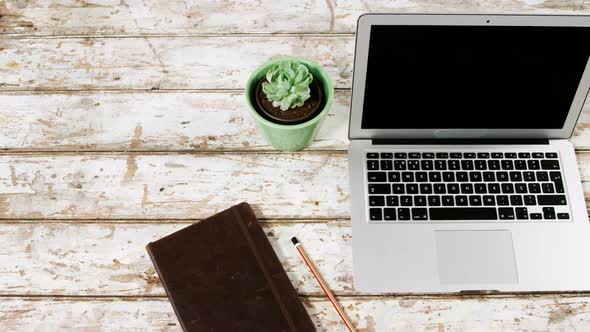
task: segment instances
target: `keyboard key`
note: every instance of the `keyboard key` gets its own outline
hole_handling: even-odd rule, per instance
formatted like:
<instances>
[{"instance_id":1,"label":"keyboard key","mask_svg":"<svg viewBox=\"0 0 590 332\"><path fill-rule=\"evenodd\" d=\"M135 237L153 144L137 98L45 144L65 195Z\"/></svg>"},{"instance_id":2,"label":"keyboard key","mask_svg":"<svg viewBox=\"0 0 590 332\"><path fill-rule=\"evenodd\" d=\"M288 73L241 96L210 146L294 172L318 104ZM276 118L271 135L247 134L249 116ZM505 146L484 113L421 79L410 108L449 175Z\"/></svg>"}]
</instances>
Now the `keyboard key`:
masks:
<instances>
[{"instance_id":1,"label":"keyboard key","mask_svg":"<svg viewBox=\"0 0 590 332\"><path fill-rule=\"evenodd\" d=\"M496 183L491 183L489 184L488 185L488 192L491 194L497 194L501 192L500 188L500 184Z\"/></svg>"},{"instance_id":2,"label":"keyboard key","mask_svg":"<svg viewBox=\"0 0 590 332\"><path fill-rule=\"evenodd\" d=\"M395 170L406 170L406 160L394 160L394 164Z\"/></svg>"},{"instance_id":3,"label":"keyboard key","mask_svg":"<svg viewBox=\"0 0 590 332\"><path fill-rule=\"evenodd\" d=\"M565 192L563 182L560 180L556 180L554 181L555 191L557 193L563 193Z\"/></svg>"},{"instance_id":4,"label":"keyboard key","mask_svg":"<svg viewBox=\"0 0 590 332\"><path fill-rule=\"evenodd\" d=\"M382 220L382 209L380 208L370 208L369 211L369 216L371 221L375 221Z\"/></svg>"},{"instance_id":5,"label":"keyboard key","mask_svg":"<svg viewBox=\"0 0 590 332\"><path fill-rule=\"evenodd\" d=\"M434 166L436 170L445 170L447 169L446 162L445 160L435 160Z\"/></svg>"},{"instance_id":6,"label":"keyboard key","mask_svg":"<svg viewBox=\"0 0 590 332\"><path fill-rule=\"evenodd\" d=\"M403 206L412 206L413 204L412 196L400 196L400 205Z\"/></svg>"},{"instance_id":7,"label":"keyboard key","mask_svg":"<svg viewBox=\"0 0 590 332\"><path fill-rule=\"evenodd\" d=\"M482 181L482 176L481 172L469 172L469 177L471 182L478 182Z\"/></svg>"},{"instance_id":8,"label":"keyboard key","mask_svg":"<svg viewBox=\"0 0 590 332\"><path fill-rule=\"evenodd\" d=\"M462 153L450 153L450 158L457 159L461 159L462 157Z\"/></svg>"},{"instance_id":9,"label":"keyboard key","mask_svg":"<svg viewBox=\"0 0 590 332\"><path fill-rule=\"evenodd\" d=\"M498 182L505 182L509 181L509 179L508 172L496 172L496 178Z\"/></svg>"},{"instance_id":10,"label":"keyboard key","mask_svg":"<svg viewBox=\"0 0 590 332\"><path fill-rule=\"evenodd\" d=\"M542 212L543 210L543 215L544 219L554 219L556 218L555 211L553 207L543 207Z\"/></svg>"},{"instance_id":11,"label":"keyboard key","mask_svg":"<svg viewBox=\"0 0 590 332\"><path fill-rule=\"evenodd\" d=\"M430 172L429 175L429 181L432 182L441 182L442 178L441 177L441 173L439 172Z\"/></svg>"},{"instance_id":12,"label":"keyboard key","mask_svg":"<svg viewBox=\"0 0 590 332\"><path fill-rule=\"evenodd\" d=\"M483 172L483 180L486 182L494 182L495 180L495 173L493 172Z\"/></svg>"},{"instance_id":13,"label":"keyboard key","mask_svg":"<svg viewBox=\"0 0 590 332\"><path fill-rule=\"evenodd\" d=\"M519 206L523 205L522 195L510 195L509 200L510 198L510 205L515 206Z\"/></svg>"},{"instance_id":14,"label":"keyboard key","mask_svg":"<svg viewBox=\"0 0 590 332\"><path fill-rule=\"evenodd\" d=\"M459 170L461 167L460 161L458 160L449 160L448 163L448 169L451 170Z\"/></svg>"},{"instance_id":15,"label":"keyboard key","mask_svg":"<svg viewBox=\"0 0 590 332\"><path fill-rule=\"evenodd\" d=\"M539 193L541 192L541 188L539 183L529 183L528 185L529 193Z\"/></svg>"},{"instance_id":16,"label":"keyboard key","mask_svg":"<svg viewBox=\"0 0 590 332\"><path fill-rule=\"evenodd\" d=\"M390 194L391 192L391 186L388 184L369 184L369 194Z\"/></svg>"},{"instance_id":17,"label":"keyboard key","mask_svg":"<svg viewBox=\"0 0 590 332\"><path fill-rule=\"evenodd\" d=\"M553 206L560 205L566 205L567 203L566 196L564 195L538 195L537 198L538 204L541 205L545 206L549 205Z\"/></svg>"},{"instance_id":18,"label":"keyboard key","mask_svg":"<svg viewBox=\"0 0 590 332\"><path fill-rule=\"evenodd\" d=\"M461 169L464 170L472 170L474 169L474 165L472 160L462 160L461 163Z\"/></svg>"},{"instance_id":19,"label":"keyboard key","mask_svg":"<svg viewBox=\"0 0 590 332\"><path fill-rule=\"evenodd\" d=\"M538 160L528 160L527 163L528 169L531 170L536 170L540 169L540 164Z\"/></svg>"},{"instance_id":20,"label":"keyboard key","mask_svg":"<svg viewBox=\"0 0 590 332\"><path fill-rule=\"evenodd\" d=\"M467 159L472 159L476 158L476 154L474 153L465 153L464 152L463 157Z\"/></svg>"},{"instance_id":21,"label":"keyboard key","mask_svg":"<svg viewBox=\"0 0 590 332\"><path fill-rule=\"evenodd\" d=\"M377 153L367 153L366 156L367 159L377 159L379 158L379 154Z\"/></svg>"},{"instance_id":22,"label":"keyboard key","mask_svg":"<svg viewBox=\"0 0 590 332\"><path fill-rule=\"evenodd\" d=\"M509 200L507 195L497 195L496 197L497 205L501 206L505 206L509 205Z\"/></svg>"},{"instance_id":23,"label":"keyboard key","mask_svg":"<svg viewBox=\"0 0 590 332\"><path fill-rule=\"evenodd\" d=\"M412 172L402 172L401 174L403 183L404 182L414 182L414 173Z\"/></svg>"},{"instance_id":24,"label":"keyboard key","mask_svg":"<svg viewBox=\"0 0 590 332\"><path fill-rule=\"evenodd\" d=\"M415 220L427 220L427 209L425 208L412 208L412 219Z\"/></svg>"},{"instance_id":25,"label":"keyboard key","mask_svg":"<svg viewBox=\"0 0 590 332\"><path fill-rule=\"evenodd\" d=\"M491 157L497 159L503 158L503 153L499 153L495 152L497 153L491 153Z\"/></svg>"},{"instance_id":26,"label":"keyboard key","mask_svg":"<svg viewBox=\"0 0 590 332\"><path fill-rule=\"evenodd\" d=\"M405 192L405 186L402 184L393 184L392 187L392 192L395 194L404 194Z\"/></svg>"},{"instance_id":27,"label":"keyboard key","mask_svg":"<svg viewBox=\"0 0 590 332\"><path fill-rule=\"evenodd\" d=\"M408 154L410 159L419 159L420 157L420 153L410 153Z\"/></svg>"},{"instance_id":28,"label":"keyboard key","mask_svg":"<svg viewBox=\"0 0 590 332\"><path fill-rule=\"evenodd\" d=\"M478 184L474 184L474 189L475 193L479 194L483 194L487 193L486 184L482 183L476 183Z\"/></svg>"},{"instance_id":29,"label":"keyboard key","mask_svg":"<svg viewBox=\"0 0 590 332\"><path fill-rule=\"evenodd\" d=\"M492 195L484 195L482 199L485 206L494 206L496 205L495 201L495 197Z\"/></svg>"},{"instance_id":30,"label":"keyboard key","mask_svg":"<svg viewBox=\"0 0 590 332\"><path fill-rule=\"evenodd\" d=\"M485 160L476 160L475 163L475 169L480 170L487 170L487 164Z\"/></svg>"},{"instance_id":31,"label":"keyboard key","mask_svg":"<svg viewBox=\"0 0 590 332\"><path fill-rule=\"evenodd\" d=\"M510 194L514 193L514 185L511 183L504 183L501 185L502 191L502 193L506 194Z\"/></svg>"},{"instance_id":32,"label":"keyboard key","mask_svg":"<svg viewBox=\"0 0 590 332\"><path fill-rule=\"evenodd\" d=\"M549 177L548 172L544 171L537 171L536 174L537 181L542 182L544 182L549 181Z\"/></svg>"},{"instance_id":33,"label":"keyboard key","mask_svg":"<svg viewBox=\"0 0 590 332\"><path fill-rule=\"evenodd\" d=\"M445 206L454 206L454 198L453 196L445 195L447 196L442 196L442 205Z\"/></svg>"},{"instance_id":34,"label":"keyboard key","mask_svg":"<svg viewBox=\"0 0 590 332\"><path fill-rule=\"evenodd\" d=\"M367 169L370 170L379 170L379 164L377 160L368 160L367 163Z\"/></svg>"},{"instance_id":35,"label":"keyboard key","mask_svg":"<svg viewBox=\"0 0 590 332\"><path fill-rule=\"evenodd\" d=\"M520 152L522 153L518 153L518 158L531 158L531 154L527 152Z\"/></svg>"},{"instance_id":36,"label":"keyboard key","mask_svg":"<svg viewBox=\"0 0 590 332\"><path fill-rule=\"evenodd\" d=\"M482 204L482 200L481 196L477 195L472 195L470 196L469 197L469 205L472 206L481 206Z\"/></svg>"},{"instance_id":37,"label":"keyboard key","mask_svg":"<svg viewBox=\"0 0 590 332\"><path fill-rule=\"evenodd\" d=\"M398 196L386 196L386 202L387 206L398 206L399 204L399 200Z\"/></svg>"},{"instance_id":38,"label":"keyboard key","mask_svg":"<svg viewBox=\"0 0 590 332\"><path fill-rule=\"evenodd\" d=\"M388 178L389 182L399 182L401 181L401 177L400 172L388 172Z\"/></svg>"},{"instance_id":39,"label":"keyboard key","mask_svg":"<svg viewBox=\"0 0 590 332\"><path fill-rule=\"evenodd\" d=\"M516 219L521 220L528 220L529 218L528 209L525 207L517 207L519 208L515 208Z\"/></svg>"},{"instance_id":40,"label":"keyboard key","mask_svg":"<svg viewBox=\"0 0 590 332\"><path fill-rule=\"evenodd\" d=\"M395 220L396 220L396 209L394 208L384 208L383 211L384 216L384 220L390 221Z\"/></svg>"},{"instance_id":41,"label":"keyboard key","mask_svg":"<svg viewBox=\"0 0 590 332\"><path fill-rule=\"evenodd\" d=\"M530 219L534 220L538 220L542 219L542 214L540 213L531 213L530 215Z\"/></svg>"},{"instance_id":42,"label":"keyboard key","mask_svg":"<svg viewBox=\"0 0 590 332\"><path fill-rule=\"evenodd\" d=\"M372 206L384 206L385 204L385 200L384 196L369 196L369 205Z\"/></svg>"},{"instance_id":43,"label":"keyboard key","mask_svg":"<svg viewBox=\"0 0 590 332\"><path fill-rule=\"evenodd\" d=\"M422 158L431 159L435 158L434 157L434 153L422 153Z\"/></svg>"},{"instance_id":44,"label":"keyboard key","mask_svg":"<svg viewBox=\"0 0 590 332\"><path fill-rule=\"evenodd\" d=\"M497 215L495 208L483 208L485 207L474 208L468 207L470 208L429 208L430 220L497 220Z\"/></svg>"},{"instance_id":45,"label":"keyboard key","mask_svg":"<svg viewBox=\"0 0 590 332\"><path fill-rule=\"evenodd\" d=\"M407 158L407 153L395 153L395 158L398 159L403 159Z\"/></svg>"},{"instance_id":46,"label":"keyboard key","mask_svg":"<svg viewBox=\"0 0 590 332\"><path fill-rule=\"evenodd\" d=\"M406 192L409 194L417 194L418 192L418 184L406 184Z\"/></svg>"},{"instance_id":47,"label":"keyboard key","mask_svg":"<svg viewBox=\"0 0 590 332\"><path fill-rule=\"evenodd\" d=\"M500 168L500 161L498 160L488 160L488 169L493 170L499 170Z\"/></svg>"},{"instance_id":48,"label":"keyboard key","mask_svg":"<svg viewBox=\"0 0 590 332\"><path fill-rule=\"evenodd\" d=\"M554 193L554 187L552 183L542 183L541 185L543 194L544 193Z\"/></svg>"},{"instance_id":49,"label":"keyboard key","mask_svg":"<svg viewBox=\"0 0 590 332\"><path fill-rule=\"evenodd\" d=\"M458 182L467 182L469 180L468 177L468 173L466 172L456 172L456 178Z\"/></svg>"},{"instance_id":50,"label":"keyboard key","mask_svg":"<svg viewBox=\"0 0 590 332\"><path fill-rule=\"evenodd\" d=\"M397 210L398 216L398 220L410 220L410 209L408 208L398 208L398 212Z\"/></svg>"},{"instance_id":51,"label":"keyboard key","mask_svg":"<svg viewBox=\"0 0 590 332\"><path fill-rule=\"evenodd\" d=\"M524 181L528 182L535 181L535 177L534 172L524 172L522 173Z\"/></svg>"},{"instance_id":52,"label":"keyboard key","mask_svg":"<svg viewBox=\"0 0 590 332\"><path fill-rule=\"evenodd\" d=\"M436 158L439 159L445 159L449 157L449 154L447 153L436 153Z\"/></svg>"},{"instance_id":53,"label":"keyboard key","mask_svg":"<svg viewBox=\"0 0 590 332\"><path fill-rule=\"evenodd\" d=\"M424 170L432 170L433 168L433 161L431 160L421 160L421 169Z\"/></svg>"},{"instance_id":54,"label":"keyboard key","mask_svg":"<svg viewBox=\"0 0 590 332\"><path fill-rule=\"evenodd\" d=\"M490 158L490 154L488 153L477 153L477 158L484 159Z\"/></svg>"},{"instance_id":55,"label":"keyboard key","mask_svg":"<svg viewBox=\"0 0 590 332\"><path fill-rule=\"evenodd\" d=\"M455 177L454 172L442 172L443 181L446 182L453 182L455 181Z\"/></svg>"},{"instance_id":56,"label":"keyboard key","mask_svg":"<svg viewBox=\"0 0 590 332\"><path fill-rule=\"evenodd\" d=\"M518 170L526 170L527 168L527 164L525 160L515 160L514 163L514 168Z\"/></svg>"},{"instance_id":57,"label":"keyboard key","mask_svg":"<svg viewBox=\"0 0 590 332\"><path fill-rule=\"evenodd\" d=\"M393 169L393 165L391 160L381 160L381 169L384 170L391 170Z\"/></svg>"},{"instance_id":58,"label":"keyboard key","mask_svg":"<svg viewBox=\"0 0 590 332\"><path fill-rule=\"evenodd\" d=\"M382 159L392 159L393 157L393 153L381 153L380 155Z\"/></svg>"},{"instance_id":59,"label":"keyboard key","mask_svg":"<svg viewBox=\"0 0 590 332\"><path fill-rule=\"evenodd\" d=\"M417 206L426 206L427 201L426 200L426 196L421 195L417 195L415 196L414 197L414 205Z\"/></svg>"},{"instance_id":60,"label":"keyboard key","mask_svg":"<svg viewBox=\"0 0 590 332\"><path fill-rule=\"evenodd\" d=\"M556 158L558 157L557 153L546 153L546 158Z\"/></svg>"},{"instance_id":61,"label":"keyboard key","mask_svg":"<svg viewBox=\"0 0 590 332\"><path fill-rule=\"evenodd\" d=\"M430 195L432 196L428 196L428 205L431 206L439 206L441 205L441 201L440 196Z\"/></svg>"},{"instance_id":62,"label":"keyboard key","mask_svg":"<svg viewBox=\"0 0 590 332\"><path fill-rule=\"evenodd\" d=\"M562 180L561 173L559 172L551 171L553 172L549 172L549 178L553 181L558 180Z\"/></svg>"},{"instance_id":63,"label":"keyboard key","mask_svg":"<svg viewBox=\"0 0 590 332\"><path fill-rule=\"evenodd\" d=\"M408 160L407 167L410 170L419 170L420 168L420 164L419 160Z\"/></svg>"},{"instance_id":64,"label":"keyboard key","mask_svg":"<svg viewBox=\"0 0 590 332\"><path fill-rule=\"evenodd\" d=\"M537 153L532 153L532 157L535 158L544 158L544 154L540 152L535 152Z\"/></svg>"},{"instance_id":65,"label":"keyboard key","mask_svg":"<svg viewBox=\"0 0 590 332\"><path fill-rule=\"evenodd\" d=\"M387 181L387 177L385 172L368 172L368 181L371 182L385 182Z\"/></svg>"},{"instance_id":66,"label":"keyboard key","mask_svg":"<svg viewBox=\"0 0 590 332\"><path fill-rule=\"evenodd\" d=\"M461 193L464 194L471 194L474 192L473 185L474 184L469 183L465 183L460 185L461 189Z\"/></svg>"},{"instance_id":67,"label":"keyboard key","mask_svg":"<svg viewBox=\"0 0 590 332\"><path fill-rule=\"evenodd\" d=\"M558 160L541 160L541 169L546 170L551 170L560 169Z\"/></svg>"},{"instance_id":68,"label":"keyboard key","mask_svg":"<svg viewBox=\"0 0 590 332\"><path fill-rule=\"evenodd\" d=\"M465 195L459 195L455 196L455 202L457 206L467 206L468 204L468 197Z\"/></svg>"},{"instance_id":69,"label":"keyboard key","mask_svg":"<svg viewBox=\"0 0 590 332\"><path fill-rule=\"evenodd\" d=\"M434 193L437 194L445 194L446 192L446 186L443 184L438 183L433 185L434 189Z\"/></svg>"},{"instance_id":70,"label":"keyboard key","mask_svg":"<svg viewBox=\"0 0 590 332\"><path fill-rule=\"evenodd\" d=\"M510 220L515 218L514 209L510 207L508 208L498 208L498 210L499 218L502 220Z\"/></svg>"},{"instance_id":71,"label":"keyboard key","mask_svg":"<svg viewBox=\"0 0 590 332\"><path fill-rule=\"evenodd\" d=\"M423 194L431 194L432 192L432 184L427 183L425 184L421 184L419 185L420 193Z\"/></svg>"},{"instance_id":72,"label":"keyboard key","mask_svg":"<svg viewBox=\"0 0 590 332\"><path fill-rule=\"evenodd\" d=\"M569 219L569 213L557 213L557 218L560 219Z\"/></svg>"},{"instance_id":73,"label":"keyboard key","mask_svg":"<svg viewBox=\"0 0 590 332\"><path fill-rule=\"evenodd\" d=\"M536 200L534 195L524 195L523 197L524 201L524 204L529 206L536 205Z\"/></svg>"},{"instance_id":74,"label":"keyboard key","mask_svg":"<svg viewBox=\"0 0 590 332\"><path fill-rule=\"evenodd\" d=\"M510 153L508 152L504 154L505 158L509 158L514 159L512 158L517 158L517 154L515 153Z\"/></svg>"},{"instance_id":75,"label":"keyboard key","mask_svg":"<svg viewBox=\"0 0 590 332\"><path fill-rule=\"evenodd\" d=\"M527 187L525 183L516 183L515 186L515 192L518 193L527 193Z\"/></svg>"},{"instance_id":76,"label":"keyboard key","mask_svg":"<svg viewBox=\"0 0 590 332\"><path fill-rule=\"evenodd\" d=\"M447 190L449 194L455 194L459 193L459 184L455 183L451 183L447 184Z\"/></svg>"},{"instance_id":77,"label":"keyboard key","mask_svg":"<svg viewBox=\"0 0 590 332\"><path fill-rule=\"evenodd\" d=\"M514 169L514 165L512 160L502 160L501 162L501 166L503 170L510 170Z\"/></svg>"},{"instance_id":78,"label":"keyboard key","mask_svg":"<svg viewBox=\"0 0 590 332\"><path fill-rule=\"evenodd\" d=\"M511 181L514 182L521 182L522 180L522 173L517 171L511 171L513 172L509 172L509 176Z\"/></svg>"},{"instance_id":79,"label":"keyboard key","mask_svg":"<svg viewBox=\"0 0 590 332\"><path fill-rule=\"evenodd\" d=\"M426 172L417 172L415 173L416 181L419 182L426 182L428 181L428 177Z\"/></svg>"}]
</instances>

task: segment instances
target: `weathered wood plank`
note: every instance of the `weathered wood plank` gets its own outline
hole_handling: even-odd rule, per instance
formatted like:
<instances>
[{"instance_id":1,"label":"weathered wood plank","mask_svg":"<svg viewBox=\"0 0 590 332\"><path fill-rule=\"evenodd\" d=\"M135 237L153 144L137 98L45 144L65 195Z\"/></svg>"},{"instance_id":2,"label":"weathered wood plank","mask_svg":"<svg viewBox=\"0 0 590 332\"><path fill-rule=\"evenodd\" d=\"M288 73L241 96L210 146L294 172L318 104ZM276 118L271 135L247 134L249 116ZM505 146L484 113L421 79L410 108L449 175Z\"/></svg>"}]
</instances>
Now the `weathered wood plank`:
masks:
<instances>
[{"instance_id":1,"label":"weathered wood plank","mask_svg":"<svg viewBox=\"0 0 590 332\"><path fill-rule=\"evenodd\" d=\"M148 243L185 227L190 224L73 224L59 223L55 224L2 224L0 228L0 276L0 295L36 295L143 296L166 296L145 248ZM337 294L358 294L353 290L352 275L351 231L349 224L335 223L306 223L282 224L263 222L263 227L292 282L300 294L313 295L323 294L315 279L301 259L290 241L291 237L297 236L303 241L332 288Z\"/></svg>"},{"instance_id":2,"label":"weathered wood plank","mask_svg":"<svg viewBox=\"0 0 590 332\"><path fill-rule=\"evenodd\" d=\"M270 218L336 218L348 216L349 203L346 156L342 153L276 154L173 154L45 155L7 155L0 158L0 218L74 218L91 219L114 218L202 218L241 201L247 201L256 207L259 217Z\"/></svg>"},{"instance_id":3,"label":"weathered wood plank","mask_svg":"<svg viewBox=\"0 0 590 332\"><path fill-rule=\"evenodd\" d=\"M257 124L250 115L242 92L230 93L217 92L129 93L95 92L71 94L55 93L30 94L26 92L0 94L0 105L10 105L0 108L0 149L27 151L158 151L173 150L218 151L227 150L257 151L273 149L261 135ZM348 122L350 102L350 92L343 91L336 93L335 102L311 149L318 150L345 150L348 143Z\"/></svg>"},{"instance_id":4,"label":"weathered wood plank","mask_svg":"<svg viewBox=\"0 0 590 332\"><path fill-rule=\"evenodd\" d=\"M588 311L589 297L547 295L545 296L495 297L475 298L471 297L445 298L437 297L363 298L340 298L359 332L390 331L532 331L583 331L588 329L590 318ZM144 330L155 331L181 331L180 327L167 299L69 298L0 298L0 324L5 331L71 330L132 331ZM319 331L346 331L329 301L319 298L304 298L303 301Z\"/></svg>"},{"instance_id":5,"label":"weathered wood plank","mask_svg":"<svg viewBox=\"0 0 590 332\"><path fill-rule=\"evenodd\" d=\"M0 135L0 149L19 151L234 151L268 151L273 149L264 139L248 112L242 92L176 92L137 93L117 92L46 93L31 94L27 92L0 93L0 105L11 105L0 109L0 124L2 128ZM348 125L350 105L350 91L337 91L335 102L314 143L309 149L316 150L346 150L348 143ZM577 149L585 150L590 149L590 104L587 104L572 140Z\"/></svg>"},{"instance_id":6,"label":"weathered wood plank","mask_svg":"<svg viewBox=\"0 0 590 332\"><path fill-rule=\"evenodd\" d=\"M264 153L252 154L235 153L227 154L116 154L6 155L0 158L0 219L152 219L165 218L200 219L241 201L248 201L254 206L260 218L349 218L349 200L347 158L345 153L311 153L277 154ZM590 200L590 153L578 153L578 161L588 200Z\"/></svg>"},{"instance_id":7,"label":"weathered wood plank","mask_svg":"<svg viewBox=\"0 0 590 332\"><path fill-rule=\"evenodd\" d=\"M244 88L247 79L255 68L271 58L288 55L299 56L313 60L325 69L338 87L349 87L351 82L354 41L352 36L278 36L273 38L252 36L226 37L75 38L37 39L0 39L0 90L90 90L113 89L233 89Z\"/></svg>"},{"instance_id":8,"label":"weathered wood plank","mask_svg":"<svg viewBox=\"0 0 590 332\"><path fill-rule=\"evenodd\" d=\"M227 1L221 2L212 0L168 1L164 4L156 1L115 1L109 0L79 1L44 1L4 1L0 3L0 33L15 35L103 35L142 34L271 33L292 32L349 33L354 32L357 16L367 12L383 12L444 13L448 12L469 13L559 13L578 14L587 13L590 7L587 1L579 0L561 0L487 1L483 0L471 1L394 1L390 2L374 0L364 1L357 0L339 1Z\"/></svg>"}]
</instances>

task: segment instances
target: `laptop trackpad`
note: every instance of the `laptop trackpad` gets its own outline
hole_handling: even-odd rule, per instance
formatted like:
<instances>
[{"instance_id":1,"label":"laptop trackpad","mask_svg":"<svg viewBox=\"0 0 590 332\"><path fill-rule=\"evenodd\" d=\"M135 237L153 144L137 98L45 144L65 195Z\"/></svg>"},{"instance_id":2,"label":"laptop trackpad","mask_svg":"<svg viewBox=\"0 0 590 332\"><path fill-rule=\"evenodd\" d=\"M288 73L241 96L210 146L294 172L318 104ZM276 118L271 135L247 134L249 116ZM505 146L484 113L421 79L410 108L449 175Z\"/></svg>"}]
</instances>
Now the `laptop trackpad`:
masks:
<instances>
[{"instance_id":1,"label":"laptop trackpad","mask_svg":"<svg viewBox=\"0 0 590 332\"><path fill-rule=\"evenodd\" d=\"M435 231L438 268L440 282L444 284L503 284L518 283L518 279L511 232L507 230L485 230L481 231Z\"/></svg>"}]
</instances>

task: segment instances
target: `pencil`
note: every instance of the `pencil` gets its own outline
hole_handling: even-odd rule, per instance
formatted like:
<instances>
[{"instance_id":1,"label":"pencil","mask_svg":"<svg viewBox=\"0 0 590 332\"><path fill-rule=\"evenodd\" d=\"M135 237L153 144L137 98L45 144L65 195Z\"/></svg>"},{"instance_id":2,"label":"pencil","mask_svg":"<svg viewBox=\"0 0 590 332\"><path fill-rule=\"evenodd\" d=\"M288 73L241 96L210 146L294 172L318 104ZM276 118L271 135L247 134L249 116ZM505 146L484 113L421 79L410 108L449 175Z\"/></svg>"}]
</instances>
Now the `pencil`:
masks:
<instances>
[{"instance_id":1,"label":"pencil","mask_svg":"<svg viewBox=\"0 0 590 332\"><path fill-rule=\"evenodd\" d=\"M356 332L350 320L342 308L338 303L332 292L329 289L325 281L307 254L301 243L294 236L291 240L294 245L304 261L318 282L323 291L330 301L336 310L346 326L350 332Z\"/></svg>"}]
</instances>

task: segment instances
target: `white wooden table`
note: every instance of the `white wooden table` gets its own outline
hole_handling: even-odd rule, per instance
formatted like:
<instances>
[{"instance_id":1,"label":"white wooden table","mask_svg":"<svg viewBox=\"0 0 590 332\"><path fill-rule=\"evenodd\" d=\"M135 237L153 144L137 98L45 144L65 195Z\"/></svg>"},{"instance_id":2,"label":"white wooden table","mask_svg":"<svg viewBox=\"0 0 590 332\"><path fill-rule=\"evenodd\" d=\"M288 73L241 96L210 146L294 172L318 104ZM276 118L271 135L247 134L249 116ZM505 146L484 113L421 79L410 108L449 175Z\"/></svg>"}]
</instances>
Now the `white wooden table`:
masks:
<instances>
[{"instance_id":1,"label":"white wooden table","mask_svg":"<svg viewBox=\"0 0 590 332\"><path fill-rule=\"evenodd\" d=\"M362 12L500 12L590 14L589 0L445 1L310 0L297 2L277 1L150 1L120 0L53 1L1 0L0 5L0 261L0 331L63 330L180 330L179 326L144 248L147 243L243 200L253 204L274 247L320 331L342 331L344 327L288 241L296 234L305 244L360 331L415 330L457 331L462 330L590 330L590 293L511 294L491 296L368 294L356 291L353 285L346 149L355 21ZM277 55L294 55L309 58L324 66L337 85L336 102L316 142L306 152L282 153L269 148L246 110L242 88L254 67ZM590 106L586 110L573 138L585 187L590 194Z\"/></svg>"}]
</instances>

